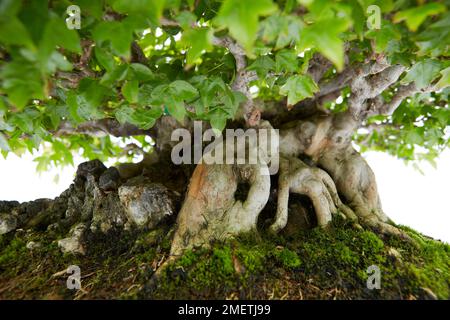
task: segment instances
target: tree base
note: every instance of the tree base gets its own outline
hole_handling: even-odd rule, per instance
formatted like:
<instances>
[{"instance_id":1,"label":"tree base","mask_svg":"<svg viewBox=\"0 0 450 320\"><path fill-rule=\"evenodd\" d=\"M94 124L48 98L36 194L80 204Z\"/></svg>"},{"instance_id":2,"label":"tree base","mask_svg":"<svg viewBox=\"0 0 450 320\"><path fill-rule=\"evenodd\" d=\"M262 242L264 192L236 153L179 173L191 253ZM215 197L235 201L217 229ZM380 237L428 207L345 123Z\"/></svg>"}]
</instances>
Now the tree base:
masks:
<instances>
[{"instance_id":1,"label":"tree base","mask_svg":"<svg viewBox=\"0 0 450 320\"><path fill-rule=\"evenodd\" d=\"M111 232L107 235L99 234L88 237L89 247L84 256L77 254L63 254L48 232L28 231L19 231L0 236L0 299L196 299L413 299L450 298L450 285L449 246L430 239L408 229L403 229L421 245L417 247L394 236L381 237L369 231L356 229L345 221L337 217L327 229L317 228L296 232L287 236L273 236L261 232L259 237L243 236L231 241L213 243L210 248L188 251L162 273L160 280L153 286L148 285L154 273L169 255L171 244L171 227L164 224L149 232ZM69 276L66 272L69 265L78 265L81 271L81 290L68 290L65 284ZM367 268L372 265L380 266L381 273L381 290L367 290Z\"/></svg>"}]
</instances>

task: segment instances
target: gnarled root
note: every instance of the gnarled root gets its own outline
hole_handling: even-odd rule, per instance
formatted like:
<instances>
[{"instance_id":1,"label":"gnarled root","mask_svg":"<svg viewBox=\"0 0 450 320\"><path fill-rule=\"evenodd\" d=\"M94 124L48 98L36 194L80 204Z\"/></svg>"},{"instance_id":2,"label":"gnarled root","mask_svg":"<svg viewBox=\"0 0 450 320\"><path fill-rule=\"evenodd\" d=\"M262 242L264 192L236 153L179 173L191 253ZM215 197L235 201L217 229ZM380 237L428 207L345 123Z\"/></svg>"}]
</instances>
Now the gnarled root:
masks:
<instances>
[{"instance_id":1,"label":"gnarled root","mask_svg":"<svg viewBox=\"0 0 450 320\"><path fill-rule=\"evenodd\" d=\"M363 157L350 145L345 150L341 150L334 152L327 150L319 159L318 164L326 170L330 175L335 184L338 191L344 198L350 208L352 208L358 220L361 224L369 227L382 234L399 236L405 239L409 239L406 233L392 225L392 221L386 216L382 209L374 173Z\"/></svg>"},{"instance_id":2,"label":"gnarled root","mask_svg":"<svg viewBox=\"0 0 450 320\"><path fill-rule=\"evenodd\" d=\"M223 239L243 233L256 230L258 216L265 206L269 198L270 190L270 176L268 164L271 160L271 152L278 150L278 132L272 132L269 136L265 135L259 136L258 144L253 140L247 141L243 135L243 143L237 143L237 151L227 143L222 142L203 156L202 161L196 168L192 176L185 199L177 220L177 227L171 249L171 255L179 255L185 250L193 247L208 245L210 241ZM248 194L244 202L234 198L239 183L249 185ZM208 164L210 158L225 160L219 157L234 151L235 160L234 164L220 164L216 161ZM256 154L258 158L255 164L239 164L253 161L239 161L246 159L240 156L242 150L246 150L245 154ZM263 120L257 128L272 131L272 127L269 122ZM264 149L269 141L271 145L270 151Z\"/></svg>"},{"instance_id":3,"label":"gnarled root","mask_svg":"<svg viewBox=\"0 0 450 320\"><path fill-rule=\"evenodd\" d=\"M241 165L213 164L209 165L200 163L196 168L191 178L186 197L177 219L177 224L171 248L170 255L166 261L155 271L149 284L150 288L156 286L165 269L176 261L179 256L187 250L197 247L207 247L214 240L223 240L247 232L256 231L258 216L268 201L270 192L270 179L269 170L266 164ZM239 183L247 183L249 188L247 197L243 202L234 198Z\"/></svg>"},{"instance_id":4,"label":"gnarled root","mask_svg":"<svg viewBox=\"0 0 450 320\"><path fill-rule=\"evenodd\" d=\"M290 192L308 196L312 201L317 217L318 225L322 227L326 226L332 219L333 214L341 213L344 217L353 220L357 220L356 216L350 208L343 204L339 197L334 183L330 176L324 171L319 168L314 167L310 167L299 159L294 157L284 157L280 159L280 169L278 191L278 203L275 221L269 229L273 232L278 232L286 226L288 219L288 204Z\"/></svg>"},{"instance_id":5,"label":"gnarled root","mask_svg":"<svg viewBox=\"0 0 450 320\"><path fill-rule=\"evenodd\" d=\"M268 201L270 190L270 178L267 165L256 164L252 165L224 165L215 164L211 165L199 164L194 171L185 200L177 220L177 227L171 247L171 255L179 255L187 249L199 246L207 246L211 240L220 240L246 232L256 231L257 220L258 216ZM246 200L242 202L234 198L238 183L247 183L250 187Z\"/></svg>"}]
</instances>

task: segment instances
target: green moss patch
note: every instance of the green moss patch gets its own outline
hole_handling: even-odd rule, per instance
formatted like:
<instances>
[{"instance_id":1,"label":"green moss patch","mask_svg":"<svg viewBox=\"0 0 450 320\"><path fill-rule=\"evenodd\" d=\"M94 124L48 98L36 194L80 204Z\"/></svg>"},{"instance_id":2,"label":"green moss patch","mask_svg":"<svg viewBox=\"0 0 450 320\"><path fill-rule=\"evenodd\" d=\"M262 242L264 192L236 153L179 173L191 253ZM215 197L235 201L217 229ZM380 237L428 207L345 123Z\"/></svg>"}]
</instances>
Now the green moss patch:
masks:
<instances>
[{"instance_id":1,"label":"green moss patch","mask_svg":"<svg viewBox=\"0 0 450 320\"><path fill-rule=\"evenodd\" d=\"M250 299L412 299L430 298L434 295L442 299L450 299L450 246L424 236L406 227L402 227L416 242L412 243L393 237L382 238L370 231L356 229L337 219L327 230L318 228L300 232L288 237L264 235L260 237L247 236L221 243L213 243L209 249L189 250L173 264L165 269L160 280L150 285L150 280L155 270L167 259L170 247L170 233L167 227L140 234L121 233L89 239L91 243L86 256L65 255L60 252L54 240L43 233L22 233L0 236L0 298L82 299L109 298L127 299L134 298L167 299L181 298ZM77 265L81 268L82 290L74 291L65 288L68 275L64 271L70 265ZM370 265L377 265L381 272L381 290L368 290L366 283L369 274L367 270ZM30 241L40 244L31 250L26 246Z\"/></svg>"}]
</instances>

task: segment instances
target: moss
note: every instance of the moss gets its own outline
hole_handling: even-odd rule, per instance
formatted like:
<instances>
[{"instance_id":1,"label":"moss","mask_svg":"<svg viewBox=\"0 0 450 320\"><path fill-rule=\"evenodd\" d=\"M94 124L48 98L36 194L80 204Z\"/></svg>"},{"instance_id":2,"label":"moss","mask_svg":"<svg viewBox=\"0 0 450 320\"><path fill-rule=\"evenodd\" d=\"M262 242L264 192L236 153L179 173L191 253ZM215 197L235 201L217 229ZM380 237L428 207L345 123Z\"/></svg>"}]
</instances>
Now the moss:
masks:
<instances>
[{"instance_id":1,"label":"moss","mask_svg":"<svg viewBox=\"0 0 450 320\"><path fill-rule=\"evenodd\" d=\"M250 274L257 272L262 272L264 269L267 256L267 251L259 246L255 245L246 245L244 244L236 249L236 255L238 260L242 263L244 267L246 272Z\"/></svg>"},{"instance_id":2,"label":"moss","mask_svg":"<svg viewBox=\"0 0 450 320\"><path fill-rule=\"evenodd\" d=\"M15 261L20 259L27 250L26 248L26 244L22 239L18 238L14 238L2 251L0 257L0 268L6 268L7 266Z\"/></svg>"},{"instance_id":3,"label":"moss","mask_svg":"<svg viewBox=\"0 0 450 320\"><path fill-rule=\"evenodd\" d=\"M231 284L234 271L233 258L231 248L228 244L215 246L212 250L204 250L190 251L185 254L177 261L175 265L167 269L166 276L168 282L174 281L176 285L187 279L190 288L201 290L213 290L219 286L226 284Z\"/></svg>"},{"instance_id":4,"label":"moss","mask_svg":"<svg viewBox=\"0 0 450 320\"><path fill-rule=\"evenodd\" d=\"M170 228L162 227L149 233L135 234L120 233L89 239L93 242L86 256L62 255L53 239L42 232L0 236L0 287L12 288L1 293L0 298L26 297L31 298L118 298L122 299L145 298L166 298L266 299L270 298L311 299L371 299L426 298L428 289L444 300L450 298L450 246L431 239L405 227L401 227L415 240L415 244L393 237L381 237L371 231L356 229L341 220L336 220L330 228L301 231L288 237L265 235L258 237L248 235L222 243L213 243L210 249L200 249L188 251L173 264L166 269L161 280L153 290L144 290L154 271L168 256L170 247ZM65 288L66 275L56 278L51 276L66 269L71 264L79 265L83 274L82 286L87 289L85 293L70 291ZM381 271L381 290L370 290L366 289L367 267L377 265ZM29 241L39 242L42 246L31 251L25 247Z\"/></svg>"},{"instance_id":5,"label":"moss","mask_svg":"<svg viewBox=\"0 0 450 320\"><path fill-rule=\"evenodd\" d=\"M343 265L354 265L358 264L360 260L358 255L353 252L349 247L344 244L336 244L335 249L336 254L337 258L341 261Z\"/></svg>"},{"instance_id":6,"label":"moss","mask_svg":"<svg viewBox=\"0 0 450 320\"><path fill-rule=\"evenodd\" d=\"M213 251L213 259L215 267L225 275L232 274L234 270L232 258L231 253L231 251L229 247L226 246L222 248L214 248Z\"/></svg>"},{"instance_id":7,"label":"moss","mask_svg":"<svg viewBox=\"0 0 450 320\"><path fill-rule=\"evenodd\" d=\"M280 262L283 267L290 269L294 269L300 266L301 265L301 261L296 252L293 251L285 248L283 248L283 249L275 251L274 255L277 261Z\"/></svg>"}]
</instances>

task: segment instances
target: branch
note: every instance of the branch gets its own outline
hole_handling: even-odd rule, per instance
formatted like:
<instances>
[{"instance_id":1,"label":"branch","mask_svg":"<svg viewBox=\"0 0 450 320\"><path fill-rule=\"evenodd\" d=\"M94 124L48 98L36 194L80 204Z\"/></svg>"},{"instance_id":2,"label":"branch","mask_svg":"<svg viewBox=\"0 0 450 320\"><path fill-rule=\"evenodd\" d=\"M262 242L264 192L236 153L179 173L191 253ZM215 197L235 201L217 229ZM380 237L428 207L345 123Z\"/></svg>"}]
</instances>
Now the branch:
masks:
<instances>
[{"instance_id":1,"label":"branch","mask_svg":"<svg viewBox=\"0 0 450 320\"><path fill-rule=\"evenodd\" d=\"M323 76L330 67L332 67L332 63L330 61L320 54L316 53L309 62L308 74L312 77L313 80L317 83L321 80Z\"/></svg>"},{"instance_id":2,"label":"branch","mask_svg":"<svg viewBox=\"0 0 450 320\"><path fill-rule=\"evenodd\" d=\"M168 19L164 17L162 17L159 22L161 26L172 27L178 27L181 25L176 21L175 21Z\"/></svg>"},{"instance_id":3,"label":"branch","mask_svg":"<svg viewBox=\"0 0 450 320\"><path fill-rule=\"evenodd\" d=\"M323 103L334 100L339 96L341 90L357 79L363 78L377 73L385 69L388 65L385 59L381 57L376 61L371 63L367 62L349 66L340 73L330 80L320 81L323 75L332 65L328 60L318 54L313 57L313 62L308 72L313 78L315 82L319 82L319 90L314 97L315 98L305 100L297 104L294 108L294 110L302 109L299 113L311 115L317 112L327 112L320 107Z\"/></svg>"},{"instance_id":4,"label":"branch","mask_svg":"<svg viewBox=\"0 0 450 320\"><path fill-rule=\"evenodd\" d=\"M142 64L147 65L148 61L148 60L143 51L136 41L133 41L131 45L131 57L130 62L134 62Z\"/></svg>"},{"instance_id":5,"label":"branch","mask_svg":"<svg viewBox=\"0 0 450 320\"><path fill-rule=\"evenodd\" d=\"M438 89L434 85L430 85L426 87L418 90L414 82L411 82L410 84L399 87L395 95L394 95L389 103L384 103L384 100L377 105L375 109L373 114L377 114L390 115L394 112L405 98L412 96L417 93L424 93L436 91Z\"/></svg>"},{"instance_id":6,"label":"branch","mask_svg":"<svg viewBox=\"0 0 450 320\"><path fill-rule=\"evenodd\" d=\"M349 107L348 111L356 121L363 119L373 112L374 103L373 103L372 99L376 99L383 91L396 82L405 69L405 66L399 65L389 66L384 58L366 66L359 73L351 82L350 87L351 85L352 94L349 100Z\"/></svg>"},{"instance_id":7,"label":"branch","mask_svg":"<svg viewBox=\"0 0 450 320\"><path fill-rule=\"evenodd\" d=\"M233 90L241 92L247 97L247 101L245 102L243 107L244 111L244 119L249 126L254 126L258 124L261 116L260 110L254 106L253 99L248 87L248 83L258 78L255 72L246 70L247 65L245 52L241 46L228 37L220 37L222 38L213 37L213 44L219 46L227 48L230 53L234 56L236 63L236 76L232 85Z\"/></svg>"},{"instance_id":8,"label":"branch","mask_svg":"<svg viewBox=\"0 0 450 320\"><path fill-rule=\"evenodd\" d=\"M102 120L89 121L81 124L75 127L68 122L63 122L56 131L52 132L56 136L61 136L75 134L84 134L97 137L103 137L107 135L111 135L117 137L127 137L137 135L150 135L154 133L152 129L146 130L141 129L129 123L121 124L115 119L100 119Z\"/></svg>"}]
</instances>

